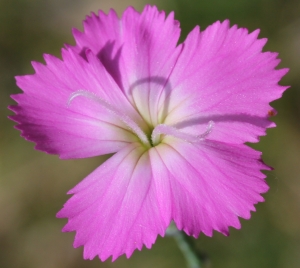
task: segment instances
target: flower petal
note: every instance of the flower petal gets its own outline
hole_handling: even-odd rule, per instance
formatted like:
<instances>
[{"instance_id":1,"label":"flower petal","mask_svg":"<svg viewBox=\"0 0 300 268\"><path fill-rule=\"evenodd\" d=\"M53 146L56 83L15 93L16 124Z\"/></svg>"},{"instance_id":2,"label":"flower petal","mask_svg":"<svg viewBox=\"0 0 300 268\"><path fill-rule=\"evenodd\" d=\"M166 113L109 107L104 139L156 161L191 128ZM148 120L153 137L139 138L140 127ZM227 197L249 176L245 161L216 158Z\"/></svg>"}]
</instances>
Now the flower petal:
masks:
<instances>
[{"instance_id":1,"label":"flower petal","mask_svg":"<svg viewBox=\"0 0 300 268\"><path fill-rule=\"evenodd\" d=\"M102 261L112 255L114 260L119 256L125 253L128 258L136 248L140 250L144 243L149 249L155 241L158 234L163 236L170 221L165 215L161 215L161 211L156 196L156 185L153 180L153 175L149 161L149 155L141 145L137 143L127 146L117 153L68 193L74 194L66 203L63 209L58 213L57 217L65 217L70 218L63 231L76 231L74 247L84 245L84 259L93 259L97 254Z\"/></svg>"},{"instance_id":2,"label":"flower petal","mask_svg":"<svg viewBox=\"0 0 300 268\"><path fill-rule=\"evenodd\" d=\"M170 138L165 143L156 147L158 157L155 165L152 165L155 176L155 180L166 180L165 184L170 184L170 190L165 191L166 195L163 199L169 207L171 202L172 218L179 229L183 229L188 234L197 237L201 231L208 236L212 235L214 229L226 235L229 233L228 227L232 226L236 228L240 228L238 217L250 219L250 211L255 211L254 203L255 204L264 200L260 195L268 190L268 187L264 180L265 176L260 170L265 169L270 169L260 161L260 153L244 145L229 145L218 142L206 140L196 145L183 142ZM163 177L159 175L163 173Z\"/></svg>"},{"instance_id":3,"label":"flower petal","mask_svg":"<svg viewBox=\"0 0 300 268\"><path fill-rule=\"evenodd\" d=\"M201 133L206 126L208 121L213 120L216 124L209 138L230 143L256 142L259 136L264 135L266 127L271 127L275 125L267 119L272 109L268 103L280 97L286 88L277 84L288 69L274 70L278 64L277 53L261 52L267 39L257 39L259 31L255 31L249 34L247 30L242 28L238 29L236 25L230 28L228 20L222 23L216 22L200 33L198 26L189 34L183 45L184 47L170 78L172 86L172 91L170 95L169 113L165 123L173 125L182 121L187 131L197 132ZM164 109L164 104L161 100L160 109Z\"/></svg>"},{"instance_id":4,"label":"flower petal","mask_svg":"<svg viewBox=\"0 0 300 268\"><path fill-rule=\"evenodd\" d=\"M146 6L141 15L131 7L125 10L121 19L119 20L116 14L112 9L107 16L101 10L98 16L93 14L84 21L84 33L74 30L74 34L77 44L76 48L78 53L88 48L98 55L104 65L131 102L139 111L148 124L153 126L158 123L157 112L157 102L164 89L168 92L171 88L167 81L177 60L178 56L181 51L181 47L176 48L180 33L179 24L174 18L174 13L171 13L166 19L164 12L159 12L156 7Z\"/></svg>"},{"instance_id":5,"label":"flower petal","mask_svg":"<svg viewBox=\"0 0 300 268\"><path fill-rule=\"evenodd\" d=\"M144 122L123 94L119 92L118 87L101 63L91 52L87 53L88 62L71 50L63 50L64 61L45 54L46 66L39 63L32 63L37 74L17 77L17 84L25 93L11 96L20 104L9 108L17 114L10 117L20 124L16 127L22 131L22 136L31 141L37 143L37 149L50 153L59 154L61 158L78 158L111 153L115 152L137 139L118 118L95 101L84 97L77 97L68 105L71 94L79 90L87 91L119 108L134 120L142 127Z\"/></svg>"}]
</instances>

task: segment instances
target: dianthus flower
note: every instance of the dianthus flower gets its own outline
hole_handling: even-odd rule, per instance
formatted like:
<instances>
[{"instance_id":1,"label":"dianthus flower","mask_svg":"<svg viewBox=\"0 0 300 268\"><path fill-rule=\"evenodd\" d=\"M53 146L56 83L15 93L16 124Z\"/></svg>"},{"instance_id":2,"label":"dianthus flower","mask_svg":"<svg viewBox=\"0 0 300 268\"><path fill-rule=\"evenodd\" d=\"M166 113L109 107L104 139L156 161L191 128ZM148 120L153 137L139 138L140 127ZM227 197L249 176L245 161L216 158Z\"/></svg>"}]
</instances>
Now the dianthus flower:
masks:
<instances>
[{"instance_id":1,"label":"dianthus flower","mask_svg":"<svg viewBox=\"0 0 300 268\"><path fill-rule=\"evenodd\" d=\"M112 9L107 16L101 10L98 15L93 14L84 21L84 31L73 30L76 46L67 46L62 49L62 60L50 55L44 55L46 65L33 61L35 74L17 77L17 83L24 93L12 96L18 104L10 108L16 113L11 118L18 123L17 127L24 138L36 143L36 149L59 156L64 159L89 157L107 154L114 154L68 193L73 195L56 216L69 219L62 231L76 231L74 247L84 245L84 258L91 259L98 255L102 261L111 256L115 259L124 253L129 257L135 249L141 249L143 245L150 248L159 234L163 237L170 222L174 221L178 228L197 238L201 232L210 237L215 230L227 235L229 227L240 228L239 217L249 219L256 203L264 201L261 195L268 190L264 174L260 171L270 169L261 160L261 153L247 146L244 142L257 142L260 136L265 135L265 129L276 125L267 118L275 112L268 103L281 97L285 88L277 84L287 69L275 70L279 62L276 53L262 52L266 39L258 39L259 30L249 34L247 30L236 26L230 28L229 21L217 22L200 32L198 25L193 29L182 44L177 44L180 34L179 24L172 13L167 17L155 7L147 6L140 14L132 8L127 8L120 19Z\"/></svg>"}]
</instances>

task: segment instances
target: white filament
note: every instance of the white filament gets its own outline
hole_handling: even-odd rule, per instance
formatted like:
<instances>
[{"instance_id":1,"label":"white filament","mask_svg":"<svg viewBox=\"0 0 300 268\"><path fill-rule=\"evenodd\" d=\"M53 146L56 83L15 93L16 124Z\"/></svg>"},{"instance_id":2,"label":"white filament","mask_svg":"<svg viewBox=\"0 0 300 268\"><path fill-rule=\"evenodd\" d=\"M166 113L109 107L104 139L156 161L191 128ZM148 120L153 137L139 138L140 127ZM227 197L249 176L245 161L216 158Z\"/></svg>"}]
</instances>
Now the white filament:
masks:
<instances>
[{"instance_id":1,"label":"white filament","mask_svg":"<svg viewBox=\"0 0 300 268\"><path fill-rule=\"evenodd\" d=\"M79 90L77 91L72 93L69 98L67 103L68 107L74 99L80 96L86 97L95 101L102 105L105 108L112 113L117 116L119 120L123 122L130 130L136 134L141 141L145 144L150 145L149 141L146 135L136 123L128 116L120 111L115 107L106 101L92 93L85 90Z\"/></svg>"},{"instance_id":2,"label":"white filament","mask_svg":"<svg viewBox=\"0 0 300 268\"><path fill-rule=\"evenodd\" d=\"M151 140L152 140L152 144L155 145L159 143L161 134L165 135L172 136L190 143L193 143L201 141L205 139L211 132L214 125L214 121L209 121L207 128L207 130L203 133L199 135L190 135L192 134L185 133L174 127L163 124L160 124L155 127L152 133Z\"/></svg>"}]
</instances>

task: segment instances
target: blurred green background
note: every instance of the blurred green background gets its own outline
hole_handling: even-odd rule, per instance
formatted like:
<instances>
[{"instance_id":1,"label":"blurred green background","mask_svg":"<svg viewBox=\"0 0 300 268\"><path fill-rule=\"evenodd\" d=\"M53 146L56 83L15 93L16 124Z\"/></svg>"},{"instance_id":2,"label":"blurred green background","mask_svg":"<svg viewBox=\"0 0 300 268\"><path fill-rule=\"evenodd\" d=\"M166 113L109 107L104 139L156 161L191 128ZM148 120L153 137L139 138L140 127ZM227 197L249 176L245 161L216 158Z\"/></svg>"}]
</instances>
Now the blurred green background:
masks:
<instances>
[{"instance_id":1,"label":"blurred green background","mask_svg":"<svg viewBox=\"0 0 300 268\"><path fill-rule=\"evenodd\" d=\"M65 223L66 219L56 219L55 214L69 197L65 193L103 161L101 157L89 159L61 161L57 157L33 150L33 144L22 139L19 132L13 128L14 123L8 120L7 116L12 113L5 108L13 102L8 95L21 92L15 85L14 76L33 72L29 61L43 61L42 54L49 53L60 57L60 49L64 43L74 43L71 33L71 27L82 29L81 22L89 12L101 9L107 12L111 6L121 15L126 6L131 5L141 12L146 0L115 0L111 1L95 0L0 0L0 83L1 87L0 104L0 252L0 268L27 268L132 267L185 267L185 261L172 238L159 238L151 250L136 251L128 261L124 256L113 263L109 260L103 263L96 259L87 262L82 259L82 248L73 249L72 245L74 233L61 233L61 229ZM268 136L262 138L260 143L252 146L262 151L265 162L276 169L268 174L267 180L271 188L265 196L266 202L256 205L257 210L249 221L242 220L242 230L231 229L231 234L228 238L216 233L211 239L202 235L195 241L199 249L207 254L208 260L206 267L225 268L246 268L250 267L295 268L300 267L300 143L299 137L300 127L300 77L299 73L300 61L300 0L175 0L147 1L168 12L175 10L176 18L181 22L183 37L198 23L202 29L215 21L229 18L232 24L237 24L250 30L261 29L260 37L267 37L269 40L264 50L277 51L282 61L280 67L289 67L290 71L282 81L281 85L292 85L281 100L274 102L273 106L279 111L274 120L279 127L268 130Z\"/></svg>"}]
</instances>

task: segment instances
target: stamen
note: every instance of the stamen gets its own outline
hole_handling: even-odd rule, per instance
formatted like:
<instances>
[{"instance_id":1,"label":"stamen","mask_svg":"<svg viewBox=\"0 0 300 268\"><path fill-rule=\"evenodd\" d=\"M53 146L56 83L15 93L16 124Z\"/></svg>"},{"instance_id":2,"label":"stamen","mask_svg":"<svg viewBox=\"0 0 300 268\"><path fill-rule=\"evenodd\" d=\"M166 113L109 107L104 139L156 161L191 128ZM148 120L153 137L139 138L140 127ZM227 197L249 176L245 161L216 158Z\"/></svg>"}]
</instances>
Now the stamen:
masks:
<instances>
[{"instance_id":1,"label":"stamen","mask_svg":"<svg viewBox=\"0 0 300 268\"><path fill-rule=\"evenodd\" d=\"M185 133L174 127L163 124L157 125L153 131L151 136L152 144L155 145L159 143L159 139L161 134L172 136L190 143L194 143L196 142L203 141L211 132L214 125L214 121L209 121L207 129L205 132L197 136L186 133Z\"/></svg>"},{"instance_id":2,"label":"stamen","mask_svg":"<svg viewBox=\"0 0 300 268\"><path fill-rule=\"evenodd\" d=\"M120 111L115 107L103 99L99 97L92 93L85 90L79 90L77 91L72 93L69 98L67 104L69 106L70 106L71 102L77 97L81 96L86 97L99 103L100 104L109 111L115 115L133 132L134 132L143 143L150 146L150 143L146 135L136 123L128 116Z\"/></svg>"}]
</instances>

